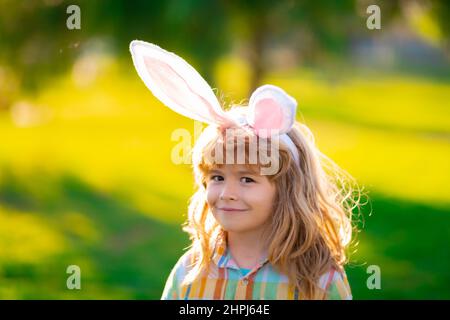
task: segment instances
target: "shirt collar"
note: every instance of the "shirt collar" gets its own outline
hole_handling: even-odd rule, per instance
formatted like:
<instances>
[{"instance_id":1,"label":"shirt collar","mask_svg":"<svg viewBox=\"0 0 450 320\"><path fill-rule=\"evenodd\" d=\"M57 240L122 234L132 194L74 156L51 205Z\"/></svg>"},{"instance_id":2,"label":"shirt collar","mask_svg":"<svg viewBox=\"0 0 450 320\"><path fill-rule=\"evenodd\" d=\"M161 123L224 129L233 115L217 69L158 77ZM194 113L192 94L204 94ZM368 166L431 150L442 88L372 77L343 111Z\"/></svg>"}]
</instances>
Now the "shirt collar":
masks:
<instances>
[{"instance_id":1,"label":"shirt collar","mask_svg":"<svg viewBox=\"0 0 450 320\"><path fill-rule=\"evenodd\" d=\"M239 269L239 267L231 255L227 245L227 233L224 231L217 236L214 250L212 258L213 262L220 268L228 268ZM266 251L260 260L260 261L256 269L258 269L264 265L268 260L268 256Z\"/></svg>"}]
</instances>

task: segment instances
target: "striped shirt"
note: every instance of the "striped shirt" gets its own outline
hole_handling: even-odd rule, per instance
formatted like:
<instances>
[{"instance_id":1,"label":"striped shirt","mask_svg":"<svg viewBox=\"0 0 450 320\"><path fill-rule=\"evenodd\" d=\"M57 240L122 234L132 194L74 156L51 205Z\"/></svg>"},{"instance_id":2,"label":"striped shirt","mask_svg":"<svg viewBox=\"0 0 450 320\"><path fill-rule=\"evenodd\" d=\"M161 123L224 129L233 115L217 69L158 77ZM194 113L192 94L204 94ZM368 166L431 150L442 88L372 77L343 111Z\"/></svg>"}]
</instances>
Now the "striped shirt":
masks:
<instances>
[{"instance_id":1,"label":"striped shirt","mask_svg":"<svg viewBox=\"0 0 450 320\"><path fill-rule=\"evenodd\" d=\"M167 280L161 299L169 299L188 300L192 299L211 300L221 299L232 300L295 300L302 299L302 294L288 282L288 277L276 271L269 262L266 256L262 258L256 266L248 271L239 268L227 249L226 242L219 239L213 252L212 261L209 266L209 272L200 276L188 285L181 284L193 263L191 252L187 251L178 261L172 270ZM319 278L319 287L325 291L321 299L352 300L351 290L345 272L341 273L335 270L331 270Z\"/></svg>"}]
</instances>

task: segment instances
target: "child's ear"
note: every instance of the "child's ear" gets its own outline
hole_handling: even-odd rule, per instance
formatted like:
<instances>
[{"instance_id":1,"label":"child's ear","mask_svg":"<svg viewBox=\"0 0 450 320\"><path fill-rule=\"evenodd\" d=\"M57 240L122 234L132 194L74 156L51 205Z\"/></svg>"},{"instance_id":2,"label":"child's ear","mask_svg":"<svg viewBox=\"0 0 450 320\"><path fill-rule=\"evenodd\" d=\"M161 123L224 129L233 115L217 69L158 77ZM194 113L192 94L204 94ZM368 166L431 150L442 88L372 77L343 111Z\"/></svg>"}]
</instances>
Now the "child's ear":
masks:
<instances>
[{"instance_id":1,"label":"child's ear","mask_svg":"<svg viewBox=\"0 0 450 320\"><path fill-rule=\"evenodd\" d=\"M258 136L265 137L274 133L281 134L288 132L293 126L295 120L297 101L280 88L272 85L263 85L254 91L249 102L249 111L247 115L247 121L254 129Z\"/></svg>"},{"instance_id":2,"label":"child's ear","mask_svg":"<svg viewBox=\"0 0 450 320\"><path fill-rule=\"evenodd\" d=\"M134 65L139 75L146 85L157 98L167 106L176 112L192 119L211 124L222 125L230 124L232 120L226 116L211 88L195 69L180 57L163 49L156 45L141 41L135 40L130 43L130 49Z\"/></svg>"}]
</instances>

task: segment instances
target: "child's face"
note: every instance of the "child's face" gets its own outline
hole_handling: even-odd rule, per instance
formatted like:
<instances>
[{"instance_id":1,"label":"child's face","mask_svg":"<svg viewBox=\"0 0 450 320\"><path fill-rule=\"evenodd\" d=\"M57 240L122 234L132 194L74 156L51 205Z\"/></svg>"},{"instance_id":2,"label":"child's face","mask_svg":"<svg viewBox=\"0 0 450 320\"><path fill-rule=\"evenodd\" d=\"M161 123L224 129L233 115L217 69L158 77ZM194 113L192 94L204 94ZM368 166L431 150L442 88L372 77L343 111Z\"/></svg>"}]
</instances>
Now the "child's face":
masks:
<instances>
[{"instance_id":1,"label":"child's face","mask_svg":"<svg viewBox=\"0 0 450 320\"><path fill-rule=\"evenodd\" d=\"M224 230L231 232L237 232L262 231L272 212L276 191L275 185L268 180L267 176L258 174L259 170L252 172L244 165L237 165L227 164L220 167L213 168L207 175L207 201L213 215Z\"/></svg>"}]
</instances>

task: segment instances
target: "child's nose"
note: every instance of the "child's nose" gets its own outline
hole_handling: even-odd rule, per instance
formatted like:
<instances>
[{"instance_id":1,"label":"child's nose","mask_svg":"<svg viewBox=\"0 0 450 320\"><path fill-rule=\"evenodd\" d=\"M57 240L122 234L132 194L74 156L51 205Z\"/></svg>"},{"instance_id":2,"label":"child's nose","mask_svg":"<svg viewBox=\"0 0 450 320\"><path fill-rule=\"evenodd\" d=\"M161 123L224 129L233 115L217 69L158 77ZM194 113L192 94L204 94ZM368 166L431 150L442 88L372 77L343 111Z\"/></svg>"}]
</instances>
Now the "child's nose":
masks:
<instances>
[{"instance_id":1,"label":"child's nose","mask_svg":"<svg viewBox=\"0 0 450 320\"><path fill-rule=\"evenodd\" d=\"M237 188L233 183L229 182L225 183L224 184L220 195L220 199L223 200L237 200L238 198L238 192Z\"/></svg>"}]
</instances>

